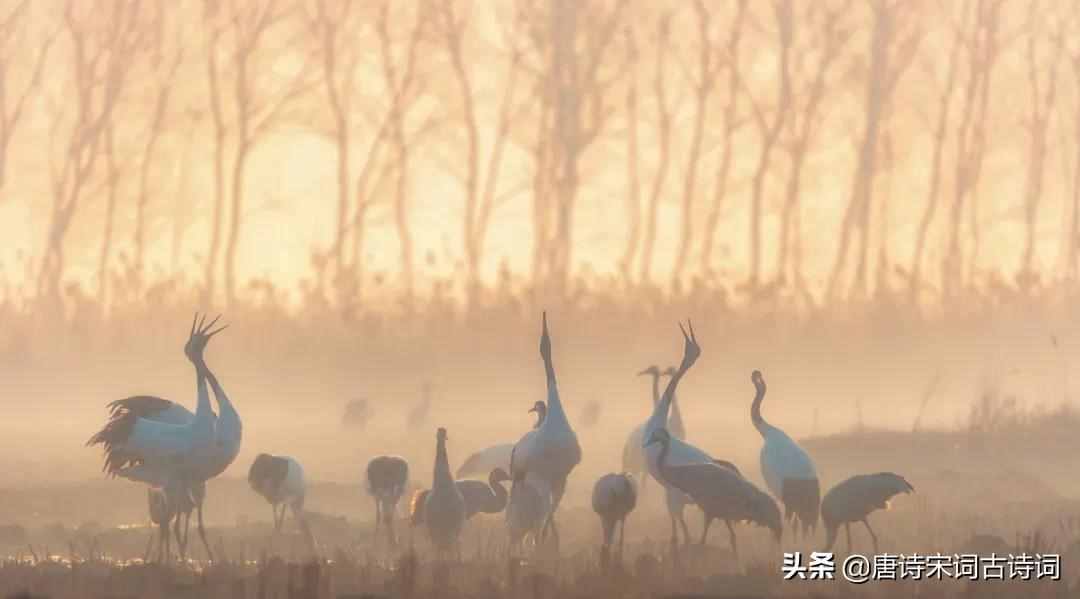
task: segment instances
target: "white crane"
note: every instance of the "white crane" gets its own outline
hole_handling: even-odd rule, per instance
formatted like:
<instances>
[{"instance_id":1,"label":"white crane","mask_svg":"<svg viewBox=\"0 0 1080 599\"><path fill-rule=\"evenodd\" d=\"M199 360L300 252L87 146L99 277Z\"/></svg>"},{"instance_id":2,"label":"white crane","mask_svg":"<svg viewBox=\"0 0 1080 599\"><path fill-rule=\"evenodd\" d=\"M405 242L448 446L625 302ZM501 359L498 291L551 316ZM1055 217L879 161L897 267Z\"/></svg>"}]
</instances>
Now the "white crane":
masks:
<instances>
[{"instance_id":1,"label":"white crane","mask_svg":"<svg viewBox=\"0 0 1080 599\"><path fill-rule=\"evenodd\" d=\"M493 470L499 468L509 471L511 459L515 443L506 443L492 446L471 454L458 469L455 476L459 479L481 476L485 476ZM547 407L543 401L536 401L533 406L528 412L537 414L537 420L532 429L539 428L546 415Z\"/></svg>"},{"instance_id":2,"label":"white crane","mask_svg":"<svg viewBox=\"0 0 1080 599\"><path fill-rule=\"evenodd\" d=\"M428 493L418 492L413 499L413 513L418 509L423 509L423 520L432 543L439 552L454 550L460 561L460 534L466 519L466 509L464 497L451 476L446 444L448 438L446 428L437 428L436 449L432 486Z\"/></svg>"},{"instance_id":3,"label":"white crane","mask_svg":"<svg viewBox=\"0 0 1080 599\"><path fill-rule=\"evenodd\" d=\"M646 427L645 421L632 430L624 445L622 465L624 471L632 473L641 478L640 489L643 495L648 477L648 469L642 448L645 440L644 431ZM654 411L660 399L659 382L661 372L658 366L652 365L638 373L638 376L650 375L652 379L652 404Z\"/></svg>"},{"instance_id":4,"label":"white crane","mask_svg":"<svg viewBox=\"0 0 1080 599\"><path fill-rule=\"evenodd\" d=\"M756 391L751 410L751 419L764 441L760 456L761 471L768 488L785 506L785 520L792 521L794 533L797 539L800 524L804 534L811 533L816 527L819 515L820 489L818 478L814 465L807 452L783 431L765 421L761 414L761 404L766 393L766 386L762 373L756 369L751 376Z\"/></svg>"},{"instance_id":5,"label":"white crane","mask_svg":"<svg viewBox=\"0 0 1080 599\"><path fill-rule=\"evenodd\" d=\"M205 482L223 472L238 454L242 436L242 426L238 415L215 376L206 365L203 354L210 339L229 325L210 331L220 316L208 324L196 314L184 351L196 369L198 398L195 414L180 404L153 396L134 396L108 404L109 418L103 429L91 437L87 445L101 444L105 451L104 471L111 476L118 476L163 489L167 486L188 485L196 503L199 533L208 556L213 561L213 555L206 539L202 509L205 496ZM207 382L212 387L221 415L215 415L210 405ZM189 510L184 512L185 528L181 549L185 549L190 515Z\"/></svg>"},{"instance_id":6,"label":"white crane","mask_svg":"<svg viewBox=\"0 0 1080 599\"><path fill-rule=\"evenodd\" d=\"M656 430L666 427L677 387L683 376L697 360L701 353L701 349L696 340L691 323L688 322L689 335L680 323L680 330L684 337L684 355L679 368L674 371L662 396L655 406L652 414L644 425L641 449L649 474L665 487L665 502L668 509L672 530L672 545L678 545L678 528L683 529L684 543L689 544L690 537L684 514L684 506L691 502L676 488L669 484L665 484L658 474L657 460L661 449L656 444L650 445L646 442ZM668 459L674 465L680 465L714 463L727 468L738 474L738 469L729 462L715 459L702 450L680 439L674 438L670 442L671 449Z\"/></svg>"},{"instance_id":7,"label":"white crane","mask_svg":"<svg viewBox=\"0 0 1080 599\"><path fill-rule=\"evenodd\" d=\"M376 457L369 461L366 471L369 494L374 498L376 511L375 522L375 538L377 539L380 526L384 526L387 530L388 539L391 546L396 546L396 536L394 530L394 517L397 505L408 483L409 466L407 461L401 456L382 455Z\"/></svg>"},{"instance_id":8,"label":"white crane","mask_svg":"<svg viewBox=\"0 0 1080 599\"><path fill-rule=\"evenodd\" d=\"M613 542L616 525L619 529L618 557L622 559L625 536L625 520L634 509L637 502L637 486L631 473L609 473L598 479L594 486L592 497L592 508L601 518L603 537L601 553L601 565L606 568L610 559L610 549Z\"/></svg>"},{"instance_id":9,"label":"white crane","mask_svg":"<svg viewBox=\"0 0 1080 599\"><path fill-rule=\"evenodd\" d=\"M867 519L869 514L879 509L889 509L891 499L898 494L914 492L914 487L902 476L889 472L854 476L834 486L825 496L821 504L821 516L827 532L827 551L831 550L835 542L839 526L843 524L845 528L849 553L852 549L850 523L862 521L872 539L874 553L878 554L878 540Z\"/></svg>"},{"instance_id":10,"label":"white crane","mask_svg":"<svg viewBox=\"0 0 1080 599\"><path fill-rule=\"evenodd\" d=\"M549 484L552 494L552 506L544 525L542 535L550 528L557 541L559 534L553 518L564 494L569 473L581 462L582 452L576 434L569 423L559 395L551 354L551 344L545 311L542 316L542 333L540 341L540 352L545 368L548 397L546 416L538 428L528 432L516 444L512 455L510 475L516 480L523 479L529 474L534 474Z\"/></svg>"},{"instance_id":11,"label":"white crane","mask_svg":"<svg viewBox=\"0 0 1080 599\"><path fill-rule=\"evenodd\" d=\"M661 428L651 433L648 444L660 446L660 454L657 461L659 475L658 480L671 485L690 496L703 512L705 521L701 544L705 543L710 523L715 519L722 519L728 527L733 554L738 555L733 522L748 521L770 528L778 543L782 534L782 523L778 507L773 499L739 474L730 469L714 463L702 463L676 466L667 463L673 439L666 429Z\"/></svg>"},{"instance_id":12,"label":"white crane","mask_svg":"<svg viewBox=\"0 0 1080 599\"><path fill-rule=\"evenodd\" d=\"M294 517L313 554L317 553L317 545L303 512L306 489L306 483L302 466L296 459L288 456L281 456L259 453L249 469L248 482L253 490L267 500L272 508L275 534L280 532L283 527L287 508L291 509Z\"/></svg>"}]
</instances>

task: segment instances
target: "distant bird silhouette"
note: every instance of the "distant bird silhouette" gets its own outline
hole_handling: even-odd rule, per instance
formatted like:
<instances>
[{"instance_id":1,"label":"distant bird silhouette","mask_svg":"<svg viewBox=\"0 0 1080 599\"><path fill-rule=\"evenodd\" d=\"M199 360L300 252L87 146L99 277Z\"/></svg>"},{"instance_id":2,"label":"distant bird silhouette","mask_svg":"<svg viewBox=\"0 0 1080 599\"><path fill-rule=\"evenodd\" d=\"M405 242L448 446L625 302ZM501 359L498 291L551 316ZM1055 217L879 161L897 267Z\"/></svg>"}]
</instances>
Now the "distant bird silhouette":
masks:
<instances>
[{"instance_id":1,"label":"distant bird silhouette","mask_svg":"<svg viewBox=\"0 0 1080 599\"><path fill-rule=\"evenodd\" d=\"M343 425L350 428L364 429L374 414L371 408L367 399L361 398L350 401L346 405L342 421Z\"/></svg>"},{"instance_id":2,"label":"distant bird silhouette","mask_svg":"<svg viewBox=\"0 0 1080 599\"><path fill-rule=\"evenodd\" d=\"M397 541L394 529L394 519L397 505L408 483L409 469L408 462L400 456L381 455L376 457L369 461L366 471L368 491L375 501L376 514L375 519L375 539L381 526L387 529L388 540L391 546L395 546Z\"/></svg>"},{"instance_id":3,"label":"distant bird silhouette","mask_svg":"<svg viewBox=\"0 0 1080 599\"><path fill-rule=\"evenodd\" d=\"M581 462L582 451L575 432L569 422L560 398L552 358L550 337L545 311L542 315L542 332L540 340L540 352L545 368L548 397L546 417L537 429L528 432L517 443L512 454L510 474L516 480L524 479L530 473L548 482L552 493L552 506L545 523L542 535L550 529L557 542L559 537L554 518L564 494L569 474Z\"/></svg>"},{"instance_id":4,"label":"distant bird silhouette","mask_svg":"<svg viewBox=\"0 0 1080 599\"><path fill-rule=\"evenodd\" d=\"M611 473L603 476L595 483L592 496L592 505L594 512L600 516L603 534L603 541L601 551L601 563L605 568L609 563L611 546L614 539L615 527L619 526L619 539L618 556L622 559L625 536L625 520L634 509L637 502L637 486L633 476L628 473Z\"/></svg>"},{"instance_id":5,"label":"distant bird silhouette","mask_svg":"<svg viewBox=\"0 0 1080 599\"><path fill-rule=\"evenodd\" d=\"M511 459L515 443L507 443L492 446L471 454L458 469L455 476L459 479L486 475L496 468L500 468L509 471ZM547 412L547 405L542 401L536 401L529 412L537 414L537 420L533 428L534 430L540 426L544 420Z\"/></svg>"},{"instance_id":6,"label":"distant bird silhouette","mask_svg":"<svg viewBox=\"0 0 1080 599\"><path fill-rule=\"evenodd\" d=\"M756 370L750 375L756 391L751 408L751 419L764 441L760 456L761 471L769 489L785 506L785 520L793 521L793 530L797 538L800 524L805 535L815 531L819 515L820 488L817 474L814 465L806 451L783 431L765 421L761 414L761 404L766 393L766 384L760 371Z\"/></svg>"},{"instance_id":7,"label":"distant bird silhouette","mask_svg":"<svg viewBox=\"0 0 1080 599\"><path fill-rule=\"evenodd\" d=\"M432 390L430 382L425 382L422 388L422 396L419 402L412 407L407 416L407 425L410 430L418 430L426 424L432 403Z\"/></svg>"},{"instance_id":8,"label":"distant bird silhouette","mask_svg":"<svg viewBox=\"0 0 1080 599\"><path fill-rule=\"evenodd\" d=\"M703 512L705 523L701 543L705 544L710 523L715 519L723 520L729 531L732 552L738 554L735 532L732 526L733 522L746 521L770 528L778 543L782 534L782 523L778 506L772 498L743 477L730 469L714 463L681 465L669 465L667 461L672 439L666 429L658 429L651 434L648 445L660 445L660 454L657 459L659 480L673 486L690 496Z\"/></svg>"},{"instance_id":9,"label":"distant bird silhouette","mask_svg":"<svg viewBox=\"0 0 1080 599\"><path fill-rule=\"evenodd\" d=\"M878 554L878 540L867 519L869 514L879 509L888 509L890 501L897 494L914 492L914 487L900 475L888 472L854 476L834 486L825 496L821 505L821 517L827 532L827 551L831 549L835 542L839 526L844 525L846 533L849 553L852 549L850 523L860 521L864 524L872 539L874 553Z\"/></svg>"},{"instance_id":10,"label":"distant bird silhouette","mask_svg":"<svg viewBox=\"0 0 1080 599\"><path fill-rule=\"evenodd\" d=\"M437 550L442 553L453 550L460 561L460 533L466 519L466 509L464 497L452 478L446 447L448 436L445 428L437 429L436 455L431 490L423 497L419 491L413 498L413 513L418 509L423 509L423 520L430 539Z\"/></svg>"},{"instance_id":11,"label":"distant bird silhouette","mask_svg":"<svg viewBox=\"0 0 1080 599\"><path fill-rule=\"evenodd\" d=\"M280 532L284 523L286 508L290 508L297 523L312 553L317 553L317 545L303 512L306 489L306 484L303 469L297 460L288 456L278 456L261 453L256 458L249 470L248 480L250 487L271 505L274 517L274 533Z\"/></svg>"},{"instance_id":12,"label":"distant bird silhouette","mask_svg":"<svg viewBox=\"0 0 1080 599\"><path fill-rule=\"evenodd\" d=\"M601 404L595 400L587 401L581 411L582 425L587 428L592 428L599 422L602 410Z\"/></svg>"}]
</instances>

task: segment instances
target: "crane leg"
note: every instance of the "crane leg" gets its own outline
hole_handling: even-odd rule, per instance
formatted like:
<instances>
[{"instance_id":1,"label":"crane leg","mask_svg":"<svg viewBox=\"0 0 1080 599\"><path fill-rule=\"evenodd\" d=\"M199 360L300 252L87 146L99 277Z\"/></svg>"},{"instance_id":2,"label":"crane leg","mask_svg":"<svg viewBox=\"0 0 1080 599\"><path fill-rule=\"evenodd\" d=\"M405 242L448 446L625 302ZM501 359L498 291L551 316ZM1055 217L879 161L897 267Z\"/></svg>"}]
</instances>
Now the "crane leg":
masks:
<instances>
[{"instance_id":1,"label":"crane leg","mask_svg":"<svg viewBox=\"0 0 1080 599\"><path fill-rule=\"evenodd\" d=\"M165 563L169 561L171 552L170 551L169 524L169 520L167 518L160 526L161 534L163 542L162 548L163 552L161 553L160 562Z\"/></svg>"},{"instance_id":2,"label":"crane leg","mask_svg":"<svg viewBox=\"0 0 1080 599\"><path fill-rule=\"evenodd\" d=\"M381 503L376 496L375 500L375 523L373 539L376 544L378 540L379 530L381 523Z\"/></svg>"},{"instance_id":3,"label":"crane leg","mask_svg":"<svg viewBox=\"0 0 1080 599\"><path fill-rule=\"evenodd\" d=\"M202 501L196 506L197 514L197 529L207 555L209 561L214 561L214 557L206 537L203 516L203 510Z\"/></svg>"},{"instance_id":4,"label":"crane leg","mask_svg":"<svg viewBox=\"0 0 1080 599\"><path fill-rule=\"evenodd\" d=\"M708 516L705 516L704 526L700 542L700 546L705 546L707 541L707 535L712 522L712 518Z\"/></svg>"},{"instance_id":5,"label":"crane leg","mask_svg":"<svg viewBox=\"0 0 1080 599\"><path fill-rule=\"evenodd\" d=\"M685 519L685 515L681 510L678 516L678 520L682 529L683 533L684 545L689 546L691 542L687 524Z\"/></svg>"},{"instance_id":6,"label":"crane leg","mask_svg":"<svg viewBox=\"0 0 1080 599\"><path fill-rule=\"evenodd\" d=\"M179 560L183 561L185 557L185 547L183 538L181 534L181 526L182 516L181 514L177 514L172 522L173 532L173 536L176 540Z\"/></svg>"},{"instance_id":7,"label":"crane leg","mask_svg":"<svg viewBox=\"0 0 1080 599\"><path fill-rule=\"evenodd\" d=\"M620 521L619 540L619 545L618 552L620 563L623 556L623 552L625 536L625 525L626 519L625 517Z\"/></svg>"},{"instance_id":8,"label":"crane leg","mask_svg":"<svg viewBox=\"0 0 1080 599\"><path fill-rule=\"evenodd\" d=\"M737 560L738 556L738 552L735 532L732 524L730 520L724 520L729 533L730 542L733 554Z\"/></svg>"},{"instance_id":9,"label":"crane leg","mask_svg":"<svg viewBox=\"0 0 1080 599\"><path fill-rule=\"evenodd\" d=\"M849 555L853 549L851 533L850 528L850 523L845 523L845 528L847 541L848 551Z\"/></svg>"},{"instance_id":10,"label":"crane leg","mask_svg":"<svg viewBox=\"0 0 1080 599\"><path fill-rule=\"evenodd\" d=\"M874 553L877 554L878 552L878 540L873 530L869 524L867 519L865 517L862 521L871 536L873 545Z\"/></svg>"},{"instance_id":11,"label":"crane leg","mask_svg":"<svg viewBox=\"0 0 1080 599\"><path fill-rule=\"evenodd\" d=\"M151 531L146 548L144 552L143 561L144 563L148 562L151 551L152 551L156 533L151 530Z\"/></svg>"},{"instance_id":12,"label":"crane leg","mask_svg":"<svg viewBox=\"0 0 1080 599\"><path fill-rule=\"evenodd\" d=\"M292 509L294 517L298 524L312 553L312 556L317 558L318 553L316 541L303 513L302 505L293 504ZM284 516L284 508L283 510L283 518Z\"/></svg>"},{"instance_id":13,"label":"crane leg","mask_svg":"<svg viewBox=\"0 0 1080 599\"><path fill-rule=\"evenodd\" d=\"M671 543L674 549L678 544L678 528L675 516L673 515L669 515L671 526Z\"/></svg>"}]
</instances>

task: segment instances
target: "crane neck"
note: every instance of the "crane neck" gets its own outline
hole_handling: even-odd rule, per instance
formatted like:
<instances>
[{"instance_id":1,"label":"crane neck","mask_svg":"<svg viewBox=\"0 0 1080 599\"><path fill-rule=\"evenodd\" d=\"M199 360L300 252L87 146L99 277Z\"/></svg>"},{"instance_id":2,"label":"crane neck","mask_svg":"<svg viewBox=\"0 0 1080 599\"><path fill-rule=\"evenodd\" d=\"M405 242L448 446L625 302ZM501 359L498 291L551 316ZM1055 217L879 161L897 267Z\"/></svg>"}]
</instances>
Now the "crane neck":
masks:
<instances>
[{"instance_id":1,"label":"crane neck","mask_svg":"<svg viewBox=\"0 0 1080 599\"><path fill-rule=\"evenodd\" d=\"M761 407L766 391L766 387L763 383L756 385L756 389L755 396L752 403L751 410L751 419L755 427L763 437L774 428L765 420L761 414Z\"/></svg>"},{"instance_id":2,"label":"crane neck","mask_svg":"<svg viewBox=\"0 0 1080 599\"><path fill-rule=\"evenodd\" d=\"M668 421L668 429L670 434L675 437L681 439L685 439L685 427L684 423L676 396L672 394L671 411Z\"/></svg>"},{"instance_id":3,"label":"crane neck","mask_svg":"<svg viewBox=\"0 0 1080 599\"><path fill-rule=\"evenodd\" d=\"M497 512L501 512L507 505L509 498L508 493L501 481L496 480L495 471L493 471L488 478L488 483L495 495L496 503L495 507Z\"/></svg>"},{"instance_id":4,"label":"crane neck","mask_svg":"<svg viewBox=\"0 0 1080 599\"><path fill-rule=\"evenodd\" d=\"M560 399L554 367L550 357L545 357L544 361L546 376L547 392L548 392L546 413L538 426L542 427L549 422L568 424L566 414Z\"/></svg>"},{"instance_id":5,"label":"crane neck","mask_svg":"<svg viewBox=\"0 0 1080 599\"><path fill-rule=\"evenodd\" d=\"M199 365L196 365L197 387L197 404L193 423L193 427L197 432L209 434L212 430L213 426L214 415L209 398L209 393L207 383L207 377L208 371Z\"/></svg>"},{"instance_id":6,"label":"crane neck","mask_svg":"<svg viewBox=\"0 0 1080 599\"><path fill-rule=\"evenodd\" d=\"M652 375L652 402L655 407L660 399L659 381L660 377L660 373L655 371Z\"/></svg>"},{"instance_id":7,"label":"crane neck","mask_svg":"<svg viewBox=\"0 0 1080 599\"><path fill-rule=\"evenodd\" d=\"M664 480L664 482L668 482L667 471L667 459L670 449L671 442L670 437L661 440L661 445L660 452L657 458L657 467L658 473Z\"/></svg>"},{"instance_id":8,"label":"crane neck","mask_svg":"<svg viewBox=\"0 0 1080 599\"><path fill-rule=\"evenodd\" d=\"M432 488L451 486L455 484L451 474L448 459L445 439L439 438L437 442L435 463Z\"/></svg>"}]
</instances>

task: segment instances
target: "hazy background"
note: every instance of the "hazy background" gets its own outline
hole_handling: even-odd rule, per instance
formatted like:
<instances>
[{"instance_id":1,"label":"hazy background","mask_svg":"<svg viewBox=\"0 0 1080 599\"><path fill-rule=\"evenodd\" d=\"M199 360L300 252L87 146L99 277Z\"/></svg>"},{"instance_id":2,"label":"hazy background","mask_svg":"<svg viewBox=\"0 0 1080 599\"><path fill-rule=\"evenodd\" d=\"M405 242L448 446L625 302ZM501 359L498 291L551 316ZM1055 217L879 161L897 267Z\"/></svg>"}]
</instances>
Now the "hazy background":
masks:
<instances>
[{"instance_id":1,"label":"hazy background","mask_svg":"<svg viewBox=\"0 0 1080 599\"><path fill-rule=\"evenodd\" d=\"M359 484L366 460L381 452L407 455L417 481L428 481L436 426L449 427L452 465L485 445L516 440L533 420L525 410L545 393L537 346L540 310L549 310L560 388L586 454L567 501L581 504L596 474L619 469L623 439L649 413L649 382L633 375L650 363L676 364L682 352L676 319L692 318L705 353L679 392L691 441L757 475L758 436L748 422L751 369L762 369L769 384L765 415L798 439L872 431L942 431L939 438L892 437L873 461L858 436L817 456L825 487L857 471L892 469L949 488L951 468L1010 485L991 494L1005 502L1017 489L1074 498L1071 402L1080 331L1075 320L1080 251L1080 59L1080 4L1013 0L764 2L505 1L319 2L3 2L0 32L0 393L5 399L0 461L12 489L99 481L100 455L81 445L104 421L108 400L150 392L193 406L194 372L181 353L194 310L221 311L232 327L212 342L207 355L244 419L244 450L224 479L241 478L258 451L296 455L314 480L347 484L334 506L312 498L314 510L367 505ZM142 519L143 493L130 483L96 483L88 489L118 489L127 502L75 514L68 500L39 518ZM342 425L345 403L364 398L372 415L363 428ZM229 522L239 508L211 491L210 520ZM939 452L970 443L980 451L951 463ZM1004 435L988 454L978 440L987 431ZM430 409L418 410L425 381L433 385Z\"/></svg>"}]
</instances>

